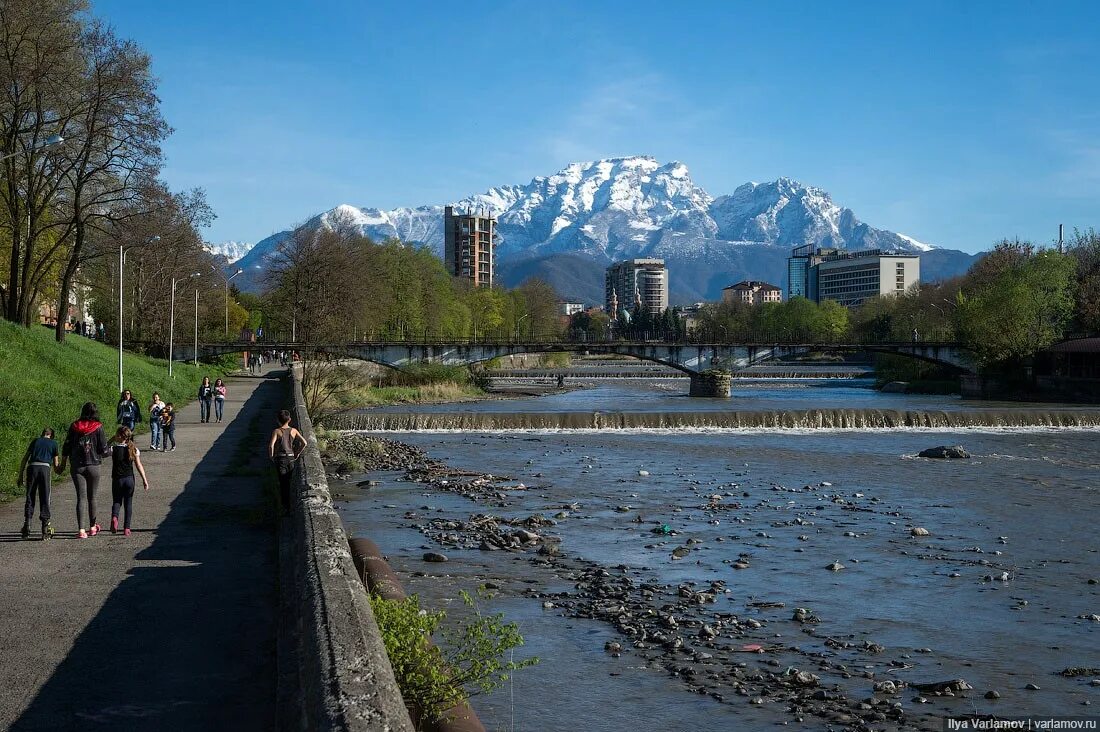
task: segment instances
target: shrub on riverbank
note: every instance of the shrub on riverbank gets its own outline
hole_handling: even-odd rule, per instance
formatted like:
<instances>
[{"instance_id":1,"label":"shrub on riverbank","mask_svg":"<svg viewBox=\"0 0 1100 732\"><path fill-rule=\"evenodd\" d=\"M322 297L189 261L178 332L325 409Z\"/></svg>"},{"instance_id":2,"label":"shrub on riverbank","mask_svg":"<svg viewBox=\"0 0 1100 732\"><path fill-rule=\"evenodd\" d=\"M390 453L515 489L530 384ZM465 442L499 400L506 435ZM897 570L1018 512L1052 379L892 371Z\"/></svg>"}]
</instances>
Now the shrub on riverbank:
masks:
<instances>
[{"instance_id":1,"label":"shrub on riverbank","mask_svg":"<svg viewBox=\"0 0 1100 732\"><path fill-rule=\"evenodd\" d=\"M54 428L60 443L69 424L79 416L81 405L87 401L96 401L107 432L113 432L115 409L119 396L117 388L118 351L110 346L72 334L61 345L54 340L52 330L36 325L29 329L0 321L0 413L0 501L23 492L15 486L20 461L28 443L47 426ZM164 400L181 405L195 398L201 375L216 377L228 372L227 364L205 365L175 364L173 380L168 378L166 361L125 353L124 358L125 388L130 389L141 405L143 418L147 419L146 407L153 391L158 391Z\"/></svg>"}]
</instances>

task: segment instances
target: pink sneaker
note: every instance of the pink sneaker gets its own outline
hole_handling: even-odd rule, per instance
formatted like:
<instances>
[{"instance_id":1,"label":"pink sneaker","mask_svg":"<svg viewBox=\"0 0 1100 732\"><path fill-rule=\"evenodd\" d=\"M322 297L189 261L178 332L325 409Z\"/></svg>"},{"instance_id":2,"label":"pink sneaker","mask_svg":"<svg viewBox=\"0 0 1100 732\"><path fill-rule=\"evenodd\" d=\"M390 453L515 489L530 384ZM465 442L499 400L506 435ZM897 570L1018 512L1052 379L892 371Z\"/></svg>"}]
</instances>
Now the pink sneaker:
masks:
<instances>
[{"instance_id":1,"label":"pink sneaker","mask_svg":"<svg viewBox=\"0 0 1100 732\"><path fill-rule=\"evenodd\" d=\"M111 520L110 529L112 534L117 533L118 529L118 517L112 516Z\"/></svg>"},{"instance_id":2,"label":"pink sneaker","mask_svg":"<svg viewBox=\"0 0 1100 732\"><path fill-rule=\"evenodd\" d=\"M128 537L131 536L131 529L127 528L125 529L124 530L124 536Z\"/></svg>"},{"instance_id":3,"label":"pink sneaker","mask_svg":"<svg viewBox=\"0 0 1100 732\"><path fill-rule=\"evenodd\" d=\"M94 536L101 531L101 526L97 523L90 528L89 533L90 536Z\"/></svg>"},{"instance_id":4,"label":"pink sneaker","mask_svg":"<svg viewBox=\"0 0 1100 732\"><path fill-rule=\"evenodd\" d=\"M88 538L88 532L82 529L78 531L78 536L80 539L84 539Z\"/></svg>"}]
</instances>

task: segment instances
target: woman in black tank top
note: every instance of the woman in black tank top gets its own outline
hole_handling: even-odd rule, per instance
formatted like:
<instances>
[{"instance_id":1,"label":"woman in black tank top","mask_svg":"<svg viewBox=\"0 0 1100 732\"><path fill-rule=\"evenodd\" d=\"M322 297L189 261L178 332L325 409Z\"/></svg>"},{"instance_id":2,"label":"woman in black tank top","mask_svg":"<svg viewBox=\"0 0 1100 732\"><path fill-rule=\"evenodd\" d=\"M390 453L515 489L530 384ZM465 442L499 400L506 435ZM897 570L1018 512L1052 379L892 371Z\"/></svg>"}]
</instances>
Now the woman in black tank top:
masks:
<instances>
[{"instance_id":1,"label":"woman in black tank top","mask_svg":"<svg viewBox=\"0 0 1100 732\"><path fill-rule=\"evenodd\" d=\"M117 533L119 528L119 514L124 509L124 536L131 536L132 503L135 490L134 474L135 468L143 481L144 491L150 488L140 457L140 452L133 440L132 431L123 425L117 431L110 444L112 460L112 494L113 498L111 524L111 533Z\"/></svg>"}]
</instances>

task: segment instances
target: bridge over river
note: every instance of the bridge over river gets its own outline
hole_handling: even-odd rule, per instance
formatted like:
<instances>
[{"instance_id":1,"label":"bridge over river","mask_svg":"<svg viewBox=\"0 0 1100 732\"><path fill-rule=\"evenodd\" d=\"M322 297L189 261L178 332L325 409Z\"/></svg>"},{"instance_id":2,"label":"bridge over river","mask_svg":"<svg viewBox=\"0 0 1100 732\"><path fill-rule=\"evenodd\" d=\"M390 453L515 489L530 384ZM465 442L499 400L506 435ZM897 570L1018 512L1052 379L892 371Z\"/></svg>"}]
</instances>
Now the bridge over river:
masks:
<instances>
[{"instance_id":1,"label":"bridge over river","mask_svg":"<svg viewBox=\"0 0 1100 732\"><path fill-rule=\"evenodd\" d=\"M332 356L358 359L397 369L421 363L436 363L448 365L471 365L506 356L536 353L563 352L621 355L658 363L684 372L691 377L691 396L728 396L731 374L768 360L818 352L867 352L897 355L943 365L962 373L975 374L976 364L973 353L958 343L925 341L860 343L856 342L746 343L706 343L630 341L572 342L545 340L471 341L425 341L366 341L338 343L266 342L262 343L238 342L200 344L198 356L205 357L256 349L321 353ZM175 356L185 360L194 357L193 348L182 347Z\"/></svg>"}]
</instances>

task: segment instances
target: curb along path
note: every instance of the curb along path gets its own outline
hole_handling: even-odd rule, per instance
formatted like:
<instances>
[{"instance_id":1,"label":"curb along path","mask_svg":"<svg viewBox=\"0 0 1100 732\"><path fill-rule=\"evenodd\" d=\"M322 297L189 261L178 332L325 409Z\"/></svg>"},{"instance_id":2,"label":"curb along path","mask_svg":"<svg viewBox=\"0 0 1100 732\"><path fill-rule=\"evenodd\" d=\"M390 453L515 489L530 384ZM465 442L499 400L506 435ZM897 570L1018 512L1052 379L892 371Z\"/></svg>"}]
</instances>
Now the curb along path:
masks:
<instances>
[{"instance_id":1,"label":"curb along path","mask_svg":"<svg viewBox=\"0 0 1100 732\"><path fill-rule=\"evenodd\" d=\"M255 457L272 426L275 411L289 405L286 383L270 376L229 378L224 422L201 424L196 401L179 410L175 452L150 452L147 433L136 438L152 488L135 492L132 537L109 532L111 498L109 457L104 463L97 498L97 518L104 532L84 540L76 539L75 492L68 474L53 477L52 521L57 533L51 542L38 541L38 519L32 520L32 540L22 541L23 499L0 506L0 636L4 661L0 662L0 730L275 730L277 555L273 513L265 493L270 467ZM102 414L113 414L113 405L100 405ZM104 424L109 439L114 425Z\"/></svg>"}]
</instances>

